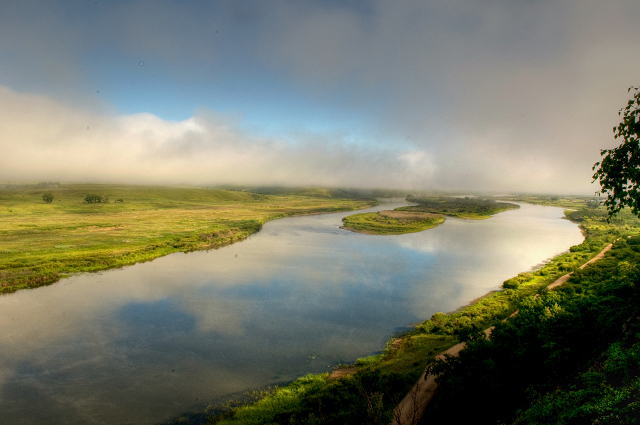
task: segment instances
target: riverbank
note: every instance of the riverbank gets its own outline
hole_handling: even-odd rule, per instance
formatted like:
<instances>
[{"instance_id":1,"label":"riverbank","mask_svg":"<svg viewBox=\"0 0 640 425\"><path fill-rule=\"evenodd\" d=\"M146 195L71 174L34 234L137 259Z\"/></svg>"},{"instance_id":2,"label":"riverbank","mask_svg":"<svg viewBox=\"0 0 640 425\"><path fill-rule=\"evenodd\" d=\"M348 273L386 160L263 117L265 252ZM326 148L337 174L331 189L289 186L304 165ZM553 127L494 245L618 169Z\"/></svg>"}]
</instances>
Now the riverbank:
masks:
<instances>
[{"instance_id":1,"label":"riverbank","mask_svg":"<svg viewBox=\"0 0 640 425\"><path fill-rule=\"evenodd\" d=\"M437 393L439 374L430 373L430 368L428 367L398 405L394 411L392 425L416 425L421 419L425 411ZM443 362L450 358L459 356L460 351L467 347L465 342L460 342L438 355L434 360ZM578 268L581 270L597 261L603 258L608 251L614 246L612 242L596 255ZM573 271L557 279L545 288L547 291L560 286L567 282L573 274ZM495 327L493 326L482 330L489 340ZM518 314L517 310L502 321L504 322ZM477 300L474 300L473 304L479 301L483 298L491 296L491 293Z\"/></svg>"},{"instance_id":2,"label":"riverbank","mask_svg":"<svg viewBox=\"0 0 640 425\"><path fill-rule=\"evenodd\" d=\"M459 356L438 360L428 370L438 376L438 394L426 411L422 423L437 423L449 419L455 408L457 421L483 424L508 423L610 423L627 424L636 423L638 416L638 385L640 381L638 358L640 351L640 290L640 221L625 211L609 223L598 218L601 211L596 210L593 214L583 210L579 215L590 239L598 234L612 244L574 271L568 278L564 277L547 286L534 297L528 297L521 302L518 313L503 323L497 323L489 338L469 338ZM465 400L465 410L458 409L460 399ZM480 381L482 390L478 391Z\"/></svg>"},{"instance_id":3,"label":"riverbank","mask_svg":"<svg viewBox=\"0 0 640 425\"><path fill-rule=\"evenodd\" d=\"M0 189L0 291L6 293L50 284L67 275L110 269L147 261L172 253L211 249L237 242L260 230L266 221L289 216L356 210L377 204L372 200L333 198L323 191L319 197L288 194L271 195L229 190L121 185L73 184L43 188L36 186L22 186ZM43 198L45 191L53 196L53 200L47 204Z\"/></svg>"},{"instance_id":4,"label":"riverbank","mask_svg":"<svg viewBox=\"0 0 640 425\"><path fill-rule=\"evenodd\" d=\"M569 271L574 270L597 254L602 248L618 231L617 227L574 217L585 229L588 239L534 271L523 273L505 282L506 289L480 299L477 303L450 314L436 313L432 317L401 336L392 338L380 354L358 360L340 379L332 379L329 374L306 377L292 384L296 391L289 391L286 386L251 406L234 410L224 416L212 418L209 423L235 424L250 423L270 423L276 418L293 423L306 423L322 411L326 421L340 416L346 424L351 417L356 423L363 418L381 423L392 420L393 410L426 367L441 352L467 338L478 330L495 325L513 313L524 300L544 291L544 287Z\"/></svg>"}]
</instances>

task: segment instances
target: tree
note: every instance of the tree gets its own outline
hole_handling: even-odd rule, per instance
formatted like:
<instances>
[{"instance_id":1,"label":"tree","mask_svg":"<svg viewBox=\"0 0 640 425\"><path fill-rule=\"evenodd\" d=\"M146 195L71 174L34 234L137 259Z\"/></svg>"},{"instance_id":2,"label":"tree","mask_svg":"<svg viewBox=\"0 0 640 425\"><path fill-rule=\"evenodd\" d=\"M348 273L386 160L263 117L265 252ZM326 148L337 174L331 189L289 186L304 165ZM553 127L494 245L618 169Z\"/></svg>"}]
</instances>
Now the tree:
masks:
<instances>
[{"instance_id":1,"label":"tree","mask_svg":"<svg viewBox=\"0 0 640 425\"><path fill-rule=\"evenodd\" d=\"M593 199L586 202L586 206L591 209L596 209L599 207L600 203L598 200L594 199Z\"/></svg>"},{"instance_id":2,"label":"tree","mask_svg":"<svg viewBox=\"0 0 640 425\"><path fill-rule=\"evenodd\" d=\"M102 199L103 198L99 195L95 194L87 194L84 199L84 202L87 203L101 203Z\"/></svg>"},{"instance_id":3,"label":"tree","mask_svg":"<svg viewBox=\"0 0 640 425\"><path fill-rule=\"evenodd\" d=\"M42 195L42 199L43 199L45 203L49 204L53 201L54 197L53 193L51 192L46 192Z\"/></svg>"},{"instance_id":4,"label":"tree","mask_svg":"<svg viewBox=\"0 0 640 425\"><path fill-rule=\"evenodd\" d=\"M602 161L596 163L593 167L594 173L593 177L594 181L599 180L601 191L596 194L604 193L608 196L604 203L608 210L610 218L626 206L630 207L633 214L640 216L640 94L639 87L629 87L629 93L632 89L636 92L628 102L627 106L618 112L623 118L619 125L613 129L615 139L622 138L622 143L614 149L605 149L601 150Z\"/></svg>"},{"instance_id":5,"label":"tree","mask_svg":"<svg viewBox=\"0 0 640 425\"><path fill-rule=\"evenodd\" d=\"M109 201L109 197L108 195L100 196L102 195L92 194L87 194L86 196L85 194L84 202L87 203L108 203Z\"/></svg>"}]
</instances>

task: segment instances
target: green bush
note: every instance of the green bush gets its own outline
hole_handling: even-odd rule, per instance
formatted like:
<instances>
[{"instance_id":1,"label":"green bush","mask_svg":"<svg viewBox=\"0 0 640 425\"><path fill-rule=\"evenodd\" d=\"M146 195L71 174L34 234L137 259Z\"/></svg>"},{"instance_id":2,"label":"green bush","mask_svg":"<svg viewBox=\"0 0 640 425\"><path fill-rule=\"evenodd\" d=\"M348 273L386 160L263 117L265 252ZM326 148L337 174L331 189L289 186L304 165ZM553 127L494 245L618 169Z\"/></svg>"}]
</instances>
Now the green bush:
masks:
<instances>
[{"instance_id":1,"label":"green bush","mask_svg":"<svg viewBox=\"0 0 640 425\"><path fill-rule=\"evenodd\" d=\"M636 270L640 257L625 240L620 240L605 258L582 270L577 270L569 281L557 290L543 292L537 297L526 297L519 305L519 313L507 322L497 324L489 341L479 334L468 339L467 347L458 357L432 363L431 372L444 374L440 379L439 396L429 408L427 417L430 422L438 423L450 417L451 412L456 410L461 400L465 400L467 414L460 413L457 419L462 423L487 424L505 423L526 424L568 424L599 423L632 424L640 412L640 291L640 277ZM482 383L482 391L478 391L478 383ZM495 400L501 400L496 407Z\"/></svg>"},{"instance_id":2,"label":"green bush","mask_svg":"<svg viewBox=\"0 0 640 425\"><path fill-rule=\"evenodd\" d=\"M107 196L102 196L95 194L87 194L86 196L85 194L84 202L87 203L108 203L109 197Z\"/></svg>"},{"instance_id":3,"label":"green bush","mask_svg":"<svg viewBox=\"0 0 640 425\"><path fill-rule=\"evenodd\" d=\"M503 282L503 289L518 289L521 285L530 281L534 278L533 274L528 272L524 272L519 274L515 277L507 280Z\"/></svg>"},{"instance_id":4,"label":"green bush","mask_svg":"<svg viewBox=\"0 0 640 425\"><path fill-rule=\"evenodd\" d=\"M387 424L391 421L393 410L398 401L416 377L397 374L383 373L372 367L364 367L354 375L337 380L332 380L326 375L311 375L298 379L286 387L276 389L261 400L251 405L239 408L231 413L223 416L209 418L209 424L232 425L291 424L309 425L332 424L339 425L360 424Z\"/></svg>"},{"instance_id":5,"label":"green bush","mask_svg":"<svg viewBox=\"0 0 640 425\"><path fill-rule=\"evenodd\" d=\"M48 204L52 203L54 196L52 192L45 192L42 196L43 201Z\"/></svg>"}]
</instances>

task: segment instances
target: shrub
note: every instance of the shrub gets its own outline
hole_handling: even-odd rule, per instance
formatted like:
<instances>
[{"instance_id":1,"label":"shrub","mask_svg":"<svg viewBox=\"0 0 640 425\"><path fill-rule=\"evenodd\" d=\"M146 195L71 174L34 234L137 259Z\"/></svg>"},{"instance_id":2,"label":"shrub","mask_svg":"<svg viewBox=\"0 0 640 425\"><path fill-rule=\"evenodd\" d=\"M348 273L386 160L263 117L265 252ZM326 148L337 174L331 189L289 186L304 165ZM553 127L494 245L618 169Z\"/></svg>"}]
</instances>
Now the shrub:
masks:
<instances>
[{"instance_id":1,"label":"shrub","mask_svg":"<svg viewBox=\"0 0 640 425\"><path fill-rule=\"evenodd\" d=\"M46 192L42 195L42 199L43 199L45 203L49 204L53 201L54 197L53 193L51 192Z\"/></svg>"},{"instance_id":2,"label":"shrub","mask_svg":"<svg viewBox=\"0 0 640 425\"><path fill-rule=\"evenodd\" d=\"M84 202L87 203L108 203L109 196L102 196L95 194L87 194L86 196L85 194Z\"/></svg>"},{"instance_id":3,"label":"shrub","mask_svg":"<svg viewBox=\"0 0 640 425\"><path fill-rule=\"evenodd\" d=\"M524 272L519 274L515 277L507 280L503 282L503 288L508 289L515 289L519 288L521 284L527 283L533 279L533 274L528 272Z\"/></svg>"}]
</instances>

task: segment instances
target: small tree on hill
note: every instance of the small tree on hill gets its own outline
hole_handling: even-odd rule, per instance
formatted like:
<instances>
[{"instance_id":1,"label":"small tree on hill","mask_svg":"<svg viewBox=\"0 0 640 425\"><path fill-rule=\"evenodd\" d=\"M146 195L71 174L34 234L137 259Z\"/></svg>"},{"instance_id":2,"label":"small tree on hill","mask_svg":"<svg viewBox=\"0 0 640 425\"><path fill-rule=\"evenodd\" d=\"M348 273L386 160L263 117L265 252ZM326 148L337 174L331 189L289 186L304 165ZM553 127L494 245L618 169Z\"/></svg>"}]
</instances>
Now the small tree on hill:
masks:
<instances>
[{"instance_id":1,"label":"small tree on hill","mask_svg":"<svg viewBox=\"0 0 640 425\"><path fill-rule=\"evenodd\" d=\"M42 199L43 199L45 203L49 204L53 201L54 197L53 193L51 192L46 192L42 195Z\"/></svg>"},{"instance_id":2,"label":"small tree on hill","mask_svg":"<svg viewBox=\"0 0 640 425\"><path fill-rule=\"evenodd\" d=\"M601 192L608 196L603 205L607 207L610 218L626 206L630 207L633 214L640 217L640 92L638 87L630 87L628 91L635 90L633 97L628 101L627 106L619 111L619 115L623 117L622 121L618 126L613 128L614 138L623 140L619 146L613 149L608 149L601 150L602 161L596 163L593 167L594 173L593 177L594 181L599 180L601 187Z\"/></svg>"}]
</instances>

